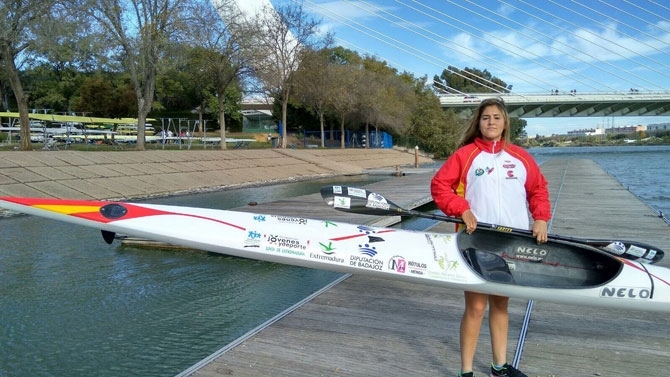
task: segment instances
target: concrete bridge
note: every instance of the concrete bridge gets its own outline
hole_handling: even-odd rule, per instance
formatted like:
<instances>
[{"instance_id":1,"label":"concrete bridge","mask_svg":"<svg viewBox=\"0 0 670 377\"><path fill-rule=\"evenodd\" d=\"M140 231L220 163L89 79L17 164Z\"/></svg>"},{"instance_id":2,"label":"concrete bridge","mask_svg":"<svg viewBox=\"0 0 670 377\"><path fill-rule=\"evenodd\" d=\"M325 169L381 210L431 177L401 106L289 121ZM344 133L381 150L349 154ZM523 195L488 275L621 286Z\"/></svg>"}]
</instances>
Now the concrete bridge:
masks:
<instances>
[{"instance_id":1,"label":"concrete bridge","mask_svg":"<svg viewBox=\"0 0 670 377\"><path fill-rule=\"evenodd\" d=\"M670 116L670 91L658 92L640 92L632 90L628 92L600 93L569 93L517 94L480 93L466 94L444 94L440 96L440 100L442 108L453 108L463 116L469 116L479 103L486 98L502 98L511 116L524 118L543 117L590 117L633 116Z\"/></svg>"}]
</instances>

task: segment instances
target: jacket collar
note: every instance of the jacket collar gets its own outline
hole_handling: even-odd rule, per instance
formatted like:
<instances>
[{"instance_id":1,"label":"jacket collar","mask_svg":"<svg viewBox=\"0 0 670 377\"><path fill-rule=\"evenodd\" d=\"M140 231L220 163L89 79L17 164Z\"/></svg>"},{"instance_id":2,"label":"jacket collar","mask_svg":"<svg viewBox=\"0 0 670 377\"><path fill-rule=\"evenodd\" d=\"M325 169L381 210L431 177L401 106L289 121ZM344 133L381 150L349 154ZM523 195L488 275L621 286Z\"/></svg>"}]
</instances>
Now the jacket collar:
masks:
<instances>
[{"instance_id":1,"label":"jacket collar","mask_svg":"<svg viewBox=\"0 0 670 377\"><path fill-rule=\"evenodd\" d=\"M478 136L474 141L475 145L481 150L485 152L492 153L498 153L503 150L504 146L504 141L498 141L494 142L490 141L486 141Z\"/></svg>"}]
</instances>

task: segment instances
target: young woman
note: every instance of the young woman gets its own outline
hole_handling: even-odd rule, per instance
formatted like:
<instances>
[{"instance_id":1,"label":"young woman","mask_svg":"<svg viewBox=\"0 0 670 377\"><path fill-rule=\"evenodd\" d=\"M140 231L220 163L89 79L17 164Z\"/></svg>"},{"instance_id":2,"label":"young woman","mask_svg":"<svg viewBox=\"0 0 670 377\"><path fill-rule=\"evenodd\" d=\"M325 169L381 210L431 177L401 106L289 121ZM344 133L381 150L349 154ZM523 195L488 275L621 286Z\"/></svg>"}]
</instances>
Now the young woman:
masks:
<instances>
[{"instance_id":1,"label":"young woman","mask_svg":"<svg viewBox=\"0 0 670 377\"><path fill-rule=\"evenodd\" d=\"M547 182L533 158L528 152L510 142L510 125L509 116L502 99L485 99L477 108L456 152L450 156L431 181L431 193L436 204L447 215L461 217L465 223L465 231L471 233L475 231L478 221L531 230L539 243L547 242L547 223L551 215ZM490 295L473 292L465 292L465 307L460 329L461 369L459 376L473 377L473 361L481 325L488 304L489 307L489 325L491 337L493 358L490 377L528 377L507 363L508 309L508 297ZM529 211L534 221L531 229L528 213Z\"/></svg>"}]
</instances>

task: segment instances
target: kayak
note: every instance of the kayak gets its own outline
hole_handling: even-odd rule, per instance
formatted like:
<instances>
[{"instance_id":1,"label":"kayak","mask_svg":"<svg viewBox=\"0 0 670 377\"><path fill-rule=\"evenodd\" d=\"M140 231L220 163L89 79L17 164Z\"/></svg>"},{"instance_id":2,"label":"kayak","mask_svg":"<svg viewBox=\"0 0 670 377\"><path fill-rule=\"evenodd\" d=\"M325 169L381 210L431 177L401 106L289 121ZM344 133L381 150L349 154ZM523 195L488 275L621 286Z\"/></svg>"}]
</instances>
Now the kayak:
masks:
<instances>
[{"instance_id":1,"label":"kayak","mask_svg":"<svg viewBox=\"0 0 670 377\"><path fill-rule=\"evenodd\" d=\"M557 239L538 245L532 236L481 228L471 234L462 232L446 233L424 232L361 225L307 218L190 207L120 202L34 198L0 197L0 208L99 229L106 241L112 242L115 234L135 237L239 257L354 274L360 274L418 283L540 301L635 310L670 312L670 269L613 255L595 247Z\"/></svg>"}]
</instances>

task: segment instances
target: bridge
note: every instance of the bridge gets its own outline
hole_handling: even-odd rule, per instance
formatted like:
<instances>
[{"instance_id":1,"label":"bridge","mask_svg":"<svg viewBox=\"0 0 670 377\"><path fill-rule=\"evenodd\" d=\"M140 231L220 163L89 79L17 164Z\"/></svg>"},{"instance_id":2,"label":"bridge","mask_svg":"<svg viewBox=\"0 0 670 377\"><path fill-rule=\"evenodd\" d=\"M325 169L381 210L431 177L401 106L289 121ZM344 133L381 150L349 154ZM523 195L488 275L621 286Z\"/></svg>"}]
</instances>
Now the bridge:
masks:
<instances>
[{"instance_id":1,"label":"bridge","mask_svg":"<svg viewBox=\"0 0 670 377\"><path fill-rule=\"evenodd\" d=\"M601 117L624 116L670 116L670 91L662 92L640 92L632 90L629 92L599 93L516 94L483 93L465 94L443 94L439 96L442 108L453 108L464 116L470 116L480 101L489 98L503 98L510 116L523 118L546 117Z\"/></svg>"}]
</instances>

